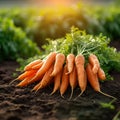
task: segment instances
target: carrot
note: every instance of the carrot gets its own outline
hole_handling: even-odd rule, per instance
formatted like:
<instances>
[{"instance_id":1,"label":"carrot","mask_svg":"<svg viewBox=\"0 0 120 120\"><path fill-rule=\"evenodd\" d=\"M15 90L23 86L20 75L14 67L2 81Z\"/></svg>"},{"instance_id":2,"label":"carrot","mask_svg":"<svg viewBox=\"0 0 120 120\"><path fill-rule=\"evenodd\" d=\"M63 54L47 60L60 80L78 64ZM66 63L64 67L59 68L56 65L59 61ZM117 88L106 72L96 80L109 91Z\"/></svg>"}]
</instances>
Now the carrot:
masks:
<instances>
[{"instance_id":1,"label":"carrot","mask_svg":"<svg viewBox=\"0 0 120 120\"><path fill-rule=\"evenodd\" d=\"M26 77L18 84L16 85L22 87L24 86L27 86L28 85L31 78L35 76L33 75L37 74L34 72L34 73Z\"/></svg>"},{"instance_id":2,"label":"carrot","mask_svg":"<svg viewBox=\"0 0 120 120\"><path fill-rule=\"evenodd\" d=\"M100 85L98 79L97 74L94 74L92 70L92 65L88 63L86 67L86 71L88 79L89 82L93 89L98 92L106 96L113 98L116 98L112 96L102 92L100 89Z\"/></svg>"},{"instance_id":3,"label":"carrot","mask_svg":"<svg viewBox=\"0 0 120 120\"><path fill-rule=\"evenodd\" d=\"M73 69L74 65L75 58L74 54L71 54L67 55L67 70L68 70L67 74L71 73Z\"/></svg>"},{"instance_id":4,"label":"carrot","mask_svg":"<svg viewBox=\"0 0 120 120\"><path fill-rule=\"evenodd\" d=\"M63 95L66 91L68 87L69 83L69 77L70 76L66 75L67 70L67 66L65 65L63 70L61 83L60 87L60 91L61 97L65 98L63 96Z\"/></svg>"},{"instance_id":5,"label":"carrot","mask_svg":"<svg viewBox=\"0 0 120 120\"><path fill-rule=\"evenodd\" d=\"M54 69L52 73L51 72L51 76L54 76L58 74L56 73L59 73L63 67L63 66L65 59L65 55L62 53L58 53L56 56L54 67Z\"/></svg>"},{"instance_id":6,"label":"carrot","mask_svg":"<svg viewBox=\"0 0 120 120\"><path fill-rule=\"evenodd\" d=\"M104 71L101 67L100 69L99 67L98 71L97 75L98 73L98 78L101 80L105 80L106 78L106 76Z\"/></svg>"},{"instance_id":7,"label":"carrot","mask_svg":"<svg viewBox=\"0 0 120 120\"><path fill-rule=\"evenodd\" d=\"M54 87L52 92L51 95L55 93L60 87L61 78L62 74L62 70L58 73L57 74L54 78Z\"/></svg>"},{"instance_id":8,"label":"carrot","mask_svg":"<svg viewBox=\"0 0 120 120\"><path fill-rule=\"evenodd\" d=\"M85 67L84 69L85 60L84 56L81 54L80 54L76 56L75 59L75 63L77 71L78 83L79 86L81 90L81 92L79 96L82 95L86 88L87 84L87 80L85 78Z\"/></svg>"},{"instance_id":9,"label":"carrot","mask_svg":"<svg viewBox=\"0 0 120 120\"><path fill-rule=\"evenodd\" d=\"M100 68L100 64L98 59L96 55L92 54L90 54L89 57L89 63L93 66L92 70L95 75L97 73L99 68Z\"/></svg>"},{"instance_id":10,"label":"carrot","mask_svg":"<svg viewBox=\"0 0 120 120\"><path fill-rule=\"evenodd\" d=\"M38 59L36 60L35 60L31 62L27 65L24 67L24 71L32 70L30 69L35 65L39 64L42 60Z\"/></svg>"},{"instance_id":11,"label":"carrot","mask_svg":"<svg viewBox=\"0 0 120 120\"><path fill-rule=\"evenodd\" d=\"M16 81L17 80L22 80L20 81L24 80L24 79L32 74L36 73L38 71L34 70L29 70L31 71L26 71L13 80L9 83L9 85Z\"/></svg>"},{"instance_id":12,"label":"carrot","mask_svg":"<svg viewBox=\"0 0 120 120\"><path fill-rule=\"evenodd\" d=\"M53 77L51 76L50 76L53 70L53 65L51 65L47 72L45 74L42 79L33 89L34 90L38 91L38 90L43 88L49 85L50 84Z\"/></svg>"},{"instance_id":13,"label":"carrot","mask_svg":"<svg viewBox=\"0 0 120 120\"><path fill-rule=\"evenodd\" d=\"M42 67L43 63L43 61L41 62L40 63L33 66L32 69L36 69L34 70L39 69Z\"/></svg>"},{"instance_id":14,"label":"carrot","mask_svg":"<svg viewBox=\"0 0 120 120\"><path fill-rule=\"evenodd\" d=\"M32 83L41 79L42 79L43 76L54 62L55 61L56 53L57 52L51 52L48 56L46 60L44 62L42 66L38 71L34 77L34 79L33 77L30 81L30 83Z\"/></svg>"},{"instance_id":15,"label":"carrot","mask_svg":"<svg viewBox=\"0 0 120 120\"><path fill-rule=\"evenodd\" d=\"M77 75L76 66L74 64L72 72L71 71L69 75L69 79L71 90L71 94L69 99L73 98L72 97L74 88L77 86Z\"/></svg>"},{"instance_id":16,"label":"carrot","mask_svg":"<svg viewBox=\"0 0 120 120\"><path fill-rule=\"evenodd\" d=\"M35 70L29 70L31 71L26 71L22 74L17 77L16 79L18 80L22 80L26 77L27 77L32 74L38 72Z\"/></svg>"}]
</instances>

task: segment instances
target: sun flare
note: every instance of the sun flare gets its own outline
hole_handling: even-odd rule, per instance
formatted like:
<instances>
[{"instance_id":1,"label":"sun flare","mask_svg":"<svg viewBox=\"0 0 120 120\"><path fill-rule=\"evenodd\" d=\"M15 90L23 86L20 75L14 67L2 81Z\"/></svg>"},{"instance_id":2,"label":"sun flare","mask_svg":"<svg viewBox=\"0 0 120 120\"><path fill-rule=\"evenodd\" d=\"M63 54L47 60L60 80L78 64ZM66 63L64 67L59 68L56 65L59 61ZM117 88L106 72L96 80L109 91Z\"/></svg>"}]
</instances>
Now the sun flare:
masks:
<instances>
[{"instance_id":1,"label":"sun flare","mask_svg":"<svg viewBox=\"0 0 120 120\"><path fill-rule=\"evenodd\" d=\"M54 6L64 6L71 5L73 2L73 0L46 0L47 4Z\"/></svg>"}]
</instances>

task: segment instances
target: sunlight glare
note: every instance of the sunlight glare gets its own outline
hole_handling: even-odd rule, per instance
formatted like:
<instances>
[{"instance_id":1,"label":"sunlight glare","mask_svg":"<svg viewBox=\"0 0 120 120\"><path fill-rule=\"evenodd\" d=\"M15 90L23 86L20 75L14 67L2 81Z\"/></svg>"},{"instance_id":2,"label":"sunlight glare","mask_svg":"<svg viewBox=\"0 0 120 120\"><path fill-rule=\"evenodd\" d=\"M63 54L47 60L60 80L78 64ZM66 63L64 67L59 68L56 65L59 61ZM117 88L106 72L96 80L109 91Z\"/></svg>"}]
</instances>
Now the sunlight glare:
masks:
<instances>
[{"instance_id":1,"label":"sunlight glare","mask_svg":"<svg viewBox=\"0 0 120 120\"><path fill-rule=\"evenodd\" d=\"M47 4L54 6L67 6L72 4L73 2L73 0L47 0L47 2L46 0Z\"/></svg>"}]
</instances>

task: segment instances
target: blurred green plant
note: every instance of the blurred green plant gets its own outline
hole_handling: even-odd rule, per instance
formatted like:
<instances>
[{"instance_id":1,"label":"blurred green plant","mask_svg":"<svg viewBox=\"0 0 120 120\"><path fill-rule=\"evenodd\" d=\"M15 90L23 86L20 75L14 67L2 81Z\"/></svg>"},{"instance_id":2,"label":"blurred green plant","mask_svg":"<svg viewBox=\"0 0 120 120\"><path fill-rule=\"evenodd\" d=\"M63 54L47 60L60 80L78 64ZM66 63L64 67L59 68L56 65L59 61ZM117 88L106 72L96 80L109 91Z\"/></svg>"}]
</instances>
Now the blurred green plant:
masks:
<instances>
[{"instance_id":1,"label":"blurred green plant","mask_svg":"<svg viewBox=\"0 0 120 120\"><path fill-rule=\"evenodd\" d=\"M115 99L114 99L109 102L100 102L101 107L104 108L115 109L115 106L112 104L117 100Z\"/></svg>"},{"instance_id":2,"label":"blurred green plant","mask_svg":"<svg viewBox=\"0 0 120 120\"><path fill-rule=\"evenodd\" d=\"M34 56L35 54L39 54L40 53L39 49L35 43L31 40L28 38L26 36L25 32L24 32L19 28L16 27L11 19L5 18L1 18L0 16L0 61L5 60L16 60L18 58L26 58Z\"/></svg>"},{"instance_id":3,"label":"blurred green plant","mask_svg":"<svg viewBox=\"0 0 120 120\"><path fill-rule=\"evenodd\" d=\"M0 12L0 16L3 18L7 18L12 19L13 22L16 27L20 27L21 29L25 31L26 35L32 40L36 42L41 49L42 49L42 45L46 44L47 42L46 38L56 39L62 37L67 33L70 32L70 28L73 26L77 27L81 30L85 30L86 32L87 33L95 35L99 35L101 33L109 37L113 40L118 39L120 38L120 12L120 8L118 5L114 4L106 6L107 7L102 6L98 6L98 5L93 7L92 5L77 4L77 5L71 7L65 8L28 8L20 9L22 8L2 9Z\"/></svg>"}]
</instances>

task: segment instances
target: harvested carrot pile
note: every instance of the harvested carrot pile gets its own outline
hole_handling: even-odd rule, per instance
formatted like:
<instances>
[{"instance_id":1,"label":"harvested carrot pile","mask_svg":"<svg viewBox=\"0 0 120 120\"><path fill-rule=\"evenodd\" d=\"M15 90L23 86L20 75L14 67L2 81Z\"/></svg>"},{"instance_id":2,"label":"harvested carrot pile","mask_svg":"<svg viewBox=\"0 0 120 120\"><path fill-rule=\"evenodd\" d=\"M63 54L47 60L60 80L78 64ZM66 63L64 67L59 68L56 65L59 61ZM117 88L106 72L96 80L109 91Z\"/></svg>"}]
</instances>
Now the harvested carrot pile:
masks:
<instances>
[{"instance_id":1,"label":"harvested carrot pile","mask_svg":"<svg viewBox=\"0 0 120 120\"><path fill-rule=\"evenodd\" d=\"M74 89L78 84L79 88L80 86L81 92L79 96L86 90L87 84L87 80L88 80L94 90L103 94L107 96L112 97L112 96L106 94L102 92L101 92L99 83L98 79L101 80L105 80L106 78L105 73L101 67L98 59L96 55L92 54L89 55L89 59L87 64L85 68L85 59L83 55L81 54L74 56L75 55L71 53L67 55L67 58L64 57L66 56L62 53L51 52L47 57L46 60L41 60L39 59L32 62L25 66L24 71L26 71L16 78L21 81L17 86L23 87L33 83L34 82L38 81L38 82L34 87L32 90L37 91L47 86L52 83L55 85L51 94L55 93L58 90L60 90L60 93L63 98L63 95L66 91L69 85L71 86L71 94L70 98L72 98L73 91Z\"/></svg>"},{"instance_id":2,"label":"harvested carrot pile","mask_svg":"<svg viewBox=\"0 0 120 120\"><path fill-rule=\"evenodd\" d=\"M66 35L66 37L50 42L48 46L44 46L46 55L47 56L42 59L36 59L31 62L24 67L24 73L23 73L19 76L18 76L17 80L20 80L20 82L17 86L21 87L26 86L35 82L36 82L36 84L32 90L33 91L37 91L41 89L46 87L51 84L54 84L53 91L50 93L53 94L58 90L60 91L60 95L63 97L64 94L67 90L69 85L71 88L71 92L70 99L72 98L73 92L75 88L79 86L80 90L80 95L79 93L78 97L82 95L86 89L87 85L87 81L89 82L91 86L94 90L103 94L109 97L115 98L114 97L102 92L100 89L100 81L108 80L112 77L107 73L112 69L118 70L119 67L120 69L120 62L119 64L120 54L116 50L115 52L115 48L111 48L108 46L109 40L104 37L100 35L99 37L95 37L91 35L87 35L83 32L82 32L75 28L72 28L71 33ZM117 68L116 69L112 66L116 64Z\"/></svg>"}]
</instances>

